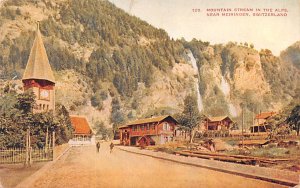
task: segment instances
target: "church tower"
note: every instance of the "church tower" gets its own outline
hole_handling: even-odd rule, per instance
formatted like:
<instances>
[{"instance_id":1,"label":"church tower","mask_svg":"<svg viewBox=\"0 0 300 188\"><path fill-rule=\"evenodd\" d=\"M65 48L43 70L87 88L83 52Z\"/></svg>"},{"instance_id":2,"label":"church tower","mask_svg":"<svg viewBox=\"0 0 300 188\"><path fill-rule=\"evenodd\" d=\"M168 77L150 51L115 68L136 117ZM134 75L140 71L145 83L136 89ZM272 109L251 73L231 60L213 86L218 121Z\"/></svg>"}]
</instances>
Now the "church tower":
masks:
<instances>
[{"instance_id":1,"label":"church tower","mask_svg":"<svg viewBox=\"0 0 300 188\"><path fill-rule=\"evenodd\" d=\"M39 28L39 24L37 24L37 28L35 37L33 45L31 49L29 57L23 76L22 81L23 83L24 91L28 90L32 90L36 97L36 105L33 110L34 113L46 112L51 110L54 111L55 109L55 80L46 52L42 39L42 37Z\"/></svg>"}]
</instances>

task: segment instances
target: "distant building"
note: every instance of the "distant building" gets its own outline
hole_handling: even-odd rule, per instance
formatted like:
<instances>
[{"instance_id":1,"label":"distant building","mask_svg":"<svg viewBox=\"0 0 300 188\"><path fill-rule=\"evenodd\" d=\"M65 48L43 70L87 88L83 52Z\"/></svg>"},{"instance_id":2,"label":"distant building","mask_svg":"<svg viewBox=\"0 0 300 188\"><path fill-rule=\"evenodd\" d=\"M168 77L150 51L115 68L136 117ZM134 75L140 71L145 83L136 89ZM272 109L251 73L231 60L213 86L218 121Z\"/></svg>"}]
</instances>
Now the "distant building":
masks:
<instances>
[{"instance_id":1,"label":"distant building","mask_svg":"<svg viewBox=\"0 0 300 188\"><path fill-rule=\"evenodd\" d=\"M72 127L73 125L74 130L73 135L74 135L72 139L69 142L69 144L74 145L85 145L94 144L95 142L95 138L93 132L90 127L88 122L86 118L82 116L72 116L74 115L70 116Z\"/></svg>"},{"instance_id":2,"label":"distant building","mask_svg":"<svg viewBox=\"0 0 300 188\"><path fill-rule=\"evenodd\" d=\"M273 112L274 111L270 112L263 112L259 114L258 113L255 117L256 123L256 125L261 125L265 123L269 118L277 114L275 113L277 112Z\"/></svg>"},{"instance_id":3,"label":"distant building","mask_svg":"<svg viewBox=\"0 0 300 188\"><path fill-rule=\"evenodd\" d=\"M202 130L208 130L206 131L217 130L229 130L229 129L233 123L233 121L227 116L220 116L216 117L209 117L205 118L204 122L202 124Z\"/></svg>"},{"instance_id":4,"label":"distant building","mask_svg":"<svg viewBox=\"0 0 300 188\"><path fill-rule=\"evenodd\" d=\"M175 129L178 123L172 116L166 115L168 116L162 116L144 119L135 120L135 121L129 123L129 124L119 127L120 135L120 143L123 145L130 145L137 146L135 145L143 146L150 145L163 144L167 142L173 141L175 134Z\"/></svg>"},{"instance_id":5,"label":"distant building","mask_svg":"<svg viewBox=\"0 0 300 188\"><path fill-rule=\"evenodd\" d=\"M254 126L253 124L250 128L250 130L252 133L261 132L267 132L271 129L270 125L267 125L266 122L269 118L277 114L276 112L263 112L261 113L256 115L255 117L255 121Z\"/></svg>"},{"instance_id":6,"label":"distant building","mask_svg":"<svg viewBox=\"0 0 300 188\"><path fill-rule=\"evenodd\" d=\"M32 90L36 97L36 104L34 107L33 112L46 112L51 110L54 111L55 109L55 79L48 59L39 28L39 26L37 26L36 34L33 45L31 49L28 61L22 79L24 91L28 90Z\"/></svg>"}]
</instances>

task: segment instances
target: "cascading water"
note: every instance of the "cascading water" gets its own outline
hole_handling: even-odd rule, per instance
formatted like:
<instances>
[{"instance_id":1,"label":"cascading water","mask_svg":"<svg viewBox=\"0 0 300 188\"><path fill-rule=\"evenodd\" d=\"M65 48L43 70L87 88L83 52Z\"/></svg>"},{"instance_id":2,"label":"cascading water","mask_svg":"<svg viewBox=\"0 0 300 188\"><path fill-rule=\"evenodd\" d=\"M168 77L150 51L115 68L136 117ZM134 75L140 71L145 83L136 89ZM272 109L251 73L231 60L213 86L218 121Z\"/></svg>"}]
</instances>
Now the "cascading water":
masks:
<instances>
[{"instance_id":1,"label":"cascading water","mask_svg":"<svg viewBox=\"0 0 300 188\"><path fill-rule=\"evenodd\" d=\"M232 103L229 103L228 105L229 109L229 113L234 117L237 117L238 116L236 108Z\"/></svg>"},{"instance_id":2,"label":"cascading water","mask_svg":"<svg viewBox=\"0 0 300 188\"><path fill-rule=\"evenodd\" d=\"M197 93L197 102L198 108L200 112L203 110L203 105L201 93L200 94L199 87L200 82L198 68L196 61L196 60L193 55L192 52L190 52L187 54L190 59L190 62L192 66L195 71L195 75L197 75L195 83L195 89Z\"/></svg>"},{"instance_id":3,"label":"cascading water","mask_svg":"<svg viewBox=\"0 0 300 188\"><path fill-rule=\"evenodd\" d=\"M226 79L225 79L223 75L222 74L220 88L224 94L226 98L226 100L228 104L228 109L230 114L234 117L236 117L238 115L236 107L231 103L229 98L228 97L230 93L230 86Z\"/></svg>"},{"instance_id":4,"label":"cascading water","mask_svg":"<svg viewBox=\"0 0 300 188\"><path fill-rule=\"evenodd\" d=\"M221 88L222 91L226 97L229 95L230 91L230 86L227 81L222 74L221 82L221 86L220 84Z\"/></svg>"}]
</instances>

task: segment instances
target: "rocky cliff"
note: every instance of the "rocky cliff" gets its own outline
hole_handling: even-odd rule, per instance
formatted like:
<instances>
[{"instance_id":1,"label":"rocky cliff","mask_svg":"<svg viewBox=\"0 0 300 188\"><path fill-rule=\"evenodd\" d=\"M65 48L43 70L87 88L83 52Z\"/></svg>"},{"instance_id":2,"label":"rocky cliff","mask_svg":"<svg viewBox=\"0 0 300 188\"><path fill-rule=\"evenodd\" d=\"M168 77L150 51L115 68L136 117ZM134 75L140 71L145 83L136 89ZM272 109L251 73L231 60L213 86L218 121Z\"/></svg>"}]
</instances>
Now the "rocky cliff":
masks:
<instances>
[{"instance_id":1,"label":"rocky cliff","mask_svg":"<svg viewBox=\"0 0 300 188\"><path fill-rule=\"evenodd\" d=\"M226 44L210 45L209 43L195 40L189 41L171 39L165 31L153 27L147 23L122 11L107 1L93 0L71 1L57 0L53 1L45 0L39 1L22 0L5 2L0 10L0 77L4 82L13 78L20 79L27 61L29 52L32 44L36 22L40 20L41 30L51 65L56 72L57 88L57 102L63 103L69 110L71 114L77 114L86 115L92 123L102 121L108 126L117 121L122 122L141 117L154 115L179 113L183 108L183 100L188 93L197 94L199 110L208 115L228 115L238 118L241 113L242 105L249 112L261 110L279 110L290 101L294 96L299 95L299 42L282 52L281 57L276 57L268 50L257 51L253 46L231 42Z\"/></svg>"}]
</instances>

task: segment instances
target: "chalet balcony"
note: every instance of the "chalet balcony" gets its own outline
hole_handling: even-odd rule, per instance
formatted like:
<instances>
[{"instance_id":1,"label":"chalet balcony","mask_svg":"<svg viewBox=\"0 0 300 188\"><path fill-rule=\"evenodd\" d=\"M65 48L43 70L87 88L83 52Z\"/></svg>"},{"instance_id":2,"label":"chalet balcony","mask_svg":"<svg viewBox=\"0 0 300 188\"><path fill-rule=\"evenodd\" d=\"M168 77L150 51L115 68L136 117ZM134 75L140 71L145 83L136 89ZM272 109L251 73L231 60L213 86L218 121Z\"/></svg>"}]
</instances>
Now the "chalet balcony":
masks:
<instances>
[{"instance_id":1,"label":"chalet balcony","mask_svg":"<svg viewBox=\"0 0 300 188\"><path fill-rule=\"evenodd\" d=\"M130 135L133 136L137 136L152 135L156 135L157 134L156 130L138 130L136 131L130 131Z\"/></svg>"}]
</instances>

